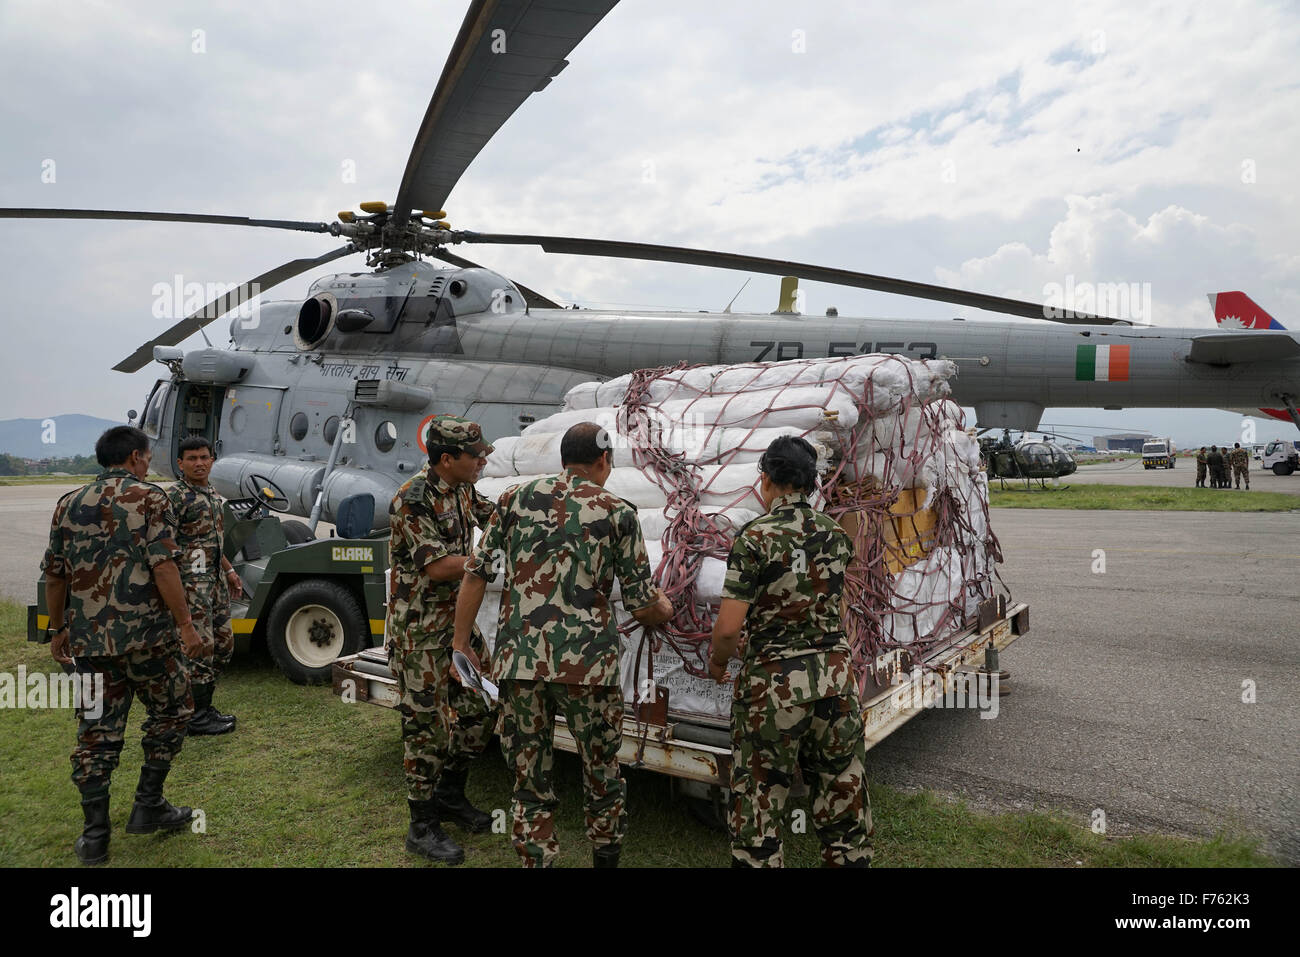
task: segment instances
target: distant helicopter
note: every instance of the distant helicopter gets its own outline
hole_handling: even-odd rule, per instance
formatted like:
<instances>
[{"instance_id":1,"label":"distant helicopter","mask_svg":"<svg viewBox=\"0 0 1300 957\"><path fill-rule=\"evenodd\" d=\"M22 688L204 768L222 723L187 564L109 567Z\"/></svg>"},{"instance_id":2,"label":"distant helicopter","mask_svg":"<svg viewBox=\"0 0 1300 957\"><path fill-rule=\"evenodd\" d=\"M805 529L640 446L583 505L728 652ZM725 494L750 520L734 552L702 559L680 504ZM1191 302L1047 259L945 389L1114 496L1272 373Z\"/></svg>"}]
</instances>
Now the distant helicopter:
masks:
<instances>
[{"instance_id":1,"label":"distant helicopter","mask_svg":"<svg viewBox=\"0 0 1300 957\"><path fill-rule=\"evenodd\" d=\"M368 201L327 223L166 212L30 208L0 208L0 218L97 219L221 224L311 232L345 238L345 244L321 255L287 262L202 305L113 368L134 373L155 359L167 369L148 395L139 423L153 441L156 468L173 474L177 445L188 434L206 435L219 453L211 483L228 498L249 498L249 489L264 490L282 510L311 520L291 525L293 540L311 536L318 520L335 521L341 504L357 495L374 497L374 528L386 528L385 504L426 459L423 432L433 414L451 412L479 421L488 439L509 435L558 408L567 390L580 382L677 362L732 363L877 353L957 360L953 399L974 408L981 428L1035 429L1046 406L1267 408L1300 424L1300 340L1236 293L1219 293L1215 311L1235 316L1232 333L1153 328L1018 300L841 269L728 253L642 243L453 230L442 206L471 162L520 105L569 64L565 58L616 4L615 0L473 0L417 133L394 203ZM785 298L774 314L573 310L450 251L455 244L537 245L552 253L638 259L732 269L872 289L1051 322L872 319L799 315ZM177 344L286 280L354 253L364 254L366 268L317 279L304 301L268 302L229 321L230 347L183 350ZM1016 467L1036 478L1055 451L1024 450Z\"/></svg>"},{"instance_id":2,"label":"distant helicopter","mask_svg":"<svg viewBox=\"0 0 1300 957\"><path fill-rule=\"evenodd\" d=\"M1027 489L1035 479L1046 489L1048 480L1056 480L1077 471L1077 462L1072 454L1045 434L1038 441L1026 434L1017 442L1012 442L1009 430L1003 430L1000 439L985 435L979 442L989 479L998 478L1005 489L1007 480L1025 480Z\"/></svg>"}]
</instances>

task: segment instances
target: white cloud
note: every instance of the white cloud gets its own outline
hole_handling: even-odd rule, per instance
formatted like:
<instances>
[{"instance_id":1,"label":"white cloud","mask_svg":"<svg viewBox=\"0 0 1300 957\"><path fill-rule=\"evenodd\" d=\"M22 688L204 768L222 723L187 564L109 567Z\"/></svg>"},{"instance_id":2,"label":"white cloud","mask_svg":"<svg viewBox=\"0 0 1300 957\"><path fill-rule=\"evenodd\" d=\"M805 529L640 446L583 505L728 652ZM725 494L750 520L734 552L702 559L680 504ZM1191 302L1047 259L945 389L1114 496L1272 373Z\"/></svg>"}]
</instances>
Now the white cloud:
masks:
<instances>
[{"instance_id":1,"label":"white cloud","mask_svg":"<svg viewBox=\"0 0 1300 957\"><path fill-rule=\"evenodd\" d=\"M1067 196L1065 217L1052 228L1045 252L1037 253L1024 242L1005 243L990 255L965 261L956 269L936 269L940 283L965 288L976 288L1032 301L1040 298L1049 284L1150 284L1153 304L1152 324L1167 326L1215 326L1204 294L1245 287L1260 304L1275 303L1271 310L1298 305L1294 293L1268 276L1281 274L1280 258L1263 247L1251 229L1241 224L1219 225L1182 207L1170 206L1152 213L1142 220L1119 205L1118 196L1107 194L1093 197Z\"/></svg>"},{"instance_id":2,"label":"white cloud","mask_svg":"<svg viewBox=\"0 0 1300 957\"><path fill-rule=\"evenodd\" d=\"M1092 281L1151 281L1161 321L1208 324L1203 292L1245 287L1278 317L1300 316L1300 212L1292 170L1300 142L1300 14L1279 4L1133 6L1121 0L1055 5L1009 0L987 7L922 2L877 9L849 4L655 2L620 4L572 56L569 69L523 107L478 159L450 199L452 224L482 230L550 232L749 251L1037 298L1044 283L1069 272ZM0 204L170 209L323 220L366 199L392 199L413 136L462 17L464 4L320 2L306 18L296 6L247 1L195 11L167 2L115 5L12 0L0 7L0 84L23 92L0 103ZM105 368L160 330L148 310L151 286L180 272L199 281L239 281L280 262L333 248L330 238L217 227L0 222L8 349L0 357L0 417L125 406L144 386ZM547 293L581 300L721 308L745 277L676 267L544 256L533 249L457 249ZM950 315L951 308L813 286L809 302L887 314ZM771 309L776 283L760 278L745 291L736 308ZM41 160L58 159L58 184L39 182ZM48 398L49 358L56 356L63 386ZM189 52L195 28L206 29L207 54ZM309 276L287 283L275 295L301 295ZM804 30L806 53L791 52L793 30ZM355 160L357 183L340 178L344 160ZM1241 181L1246 161L1254 163L1255 183Z\"/></svg>"}]
</instances>

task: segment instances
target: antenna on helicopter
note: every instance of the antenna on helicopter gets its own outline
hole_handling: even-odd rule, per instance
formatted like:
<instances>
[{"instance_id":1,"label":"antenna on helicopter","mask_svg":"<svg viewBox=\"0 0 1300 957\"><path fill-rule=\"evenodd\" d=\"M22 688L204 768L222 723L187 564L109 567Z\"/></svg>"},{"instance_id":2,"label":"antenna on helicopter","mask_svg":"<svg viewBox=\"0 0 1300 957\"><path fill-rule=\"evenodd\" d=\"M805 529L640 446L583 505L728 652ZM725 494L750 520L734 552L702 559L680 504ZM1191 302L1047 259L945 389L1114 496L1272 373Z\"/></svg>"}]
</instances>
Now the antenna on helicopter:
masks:
<instances>
[{"instance_id":1,"label":"antenna on helicopter","mask_svg":"<svg viewBox=\"0 0 1300 957\"><path fill-rule=\"evenodd\" d=\"M732 306L741 293L750 281L752 277L748 277L732 299L723 310L723 314L730 314Z\"/></svg>"}]
</instances>

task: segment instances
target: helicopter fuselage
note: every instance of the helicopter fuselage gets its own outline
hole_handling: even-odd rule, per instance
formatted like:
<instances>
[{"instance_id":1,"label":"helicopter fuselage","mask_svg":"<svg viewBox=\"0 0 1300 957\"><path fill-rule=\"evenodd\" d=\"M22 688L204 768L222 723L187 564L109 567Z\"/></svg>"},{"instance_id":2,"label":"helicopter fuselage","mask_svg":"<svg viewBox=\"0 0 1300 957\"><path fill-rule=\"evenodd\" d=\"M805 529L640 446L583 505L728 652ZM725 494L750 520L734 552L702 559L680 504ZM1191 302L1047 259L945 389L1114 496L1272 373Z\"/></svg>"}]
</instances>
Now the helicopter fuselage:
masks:
<instances>
[{"instance_id":1,"label":"helicopter fuselage","mask_svg":"<svg viewBox=\"0 0 1300 957\"><path fill-rule=\"evenodd\" d=\"M155 440L156 462L172 464L177 440L192 431L206 434L217 444L219 460L211 479L222 493L233 497L249 474L265 475L285 489L294 514L309 514L318 486L325 485L324 516L349 494L366 490L375 496L378 526L391 495L424 461L423 424L434 413L455 413L480 421L489 439L511 434L559 407L567 390L579 382L679 362L725 364L883 352L956 361L953 399L976 410L980 428L1034 429L1046 407L1277 407L1282 397L1300 395L1300 359L1207 364L1189 360L1193 342L1209 330L1102 325L1060 326L1021 321L919 320L705 312L631 312L527 308L517 287L492 270L448 268L413 262L380 271L338 274L315 281L305 302L271 302L230 321L231 349L198 350L172 362L173 377L154 386L142 422ZM334 469L324 467L342 426L346 431Z\"/></svg>"}]
</instances>

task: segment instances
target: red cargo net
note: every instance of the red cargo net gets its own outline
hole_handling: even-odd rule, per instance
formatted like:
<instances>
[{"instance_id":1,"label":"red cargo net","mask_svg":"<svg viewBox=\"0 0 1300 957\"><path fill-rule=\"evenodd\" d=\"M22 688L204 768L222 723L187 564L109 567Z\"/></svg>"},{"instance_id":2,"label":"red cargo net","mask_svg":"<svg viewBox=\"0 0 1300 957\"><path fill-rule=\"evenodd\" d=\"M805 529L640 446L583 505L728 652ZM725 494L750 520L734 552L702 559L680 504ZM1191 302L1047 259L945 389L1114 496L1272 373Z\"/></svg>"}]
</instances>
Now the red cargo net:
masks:
<instances>
[{"instance_id":1,"label":"red cargo net","mask_svg":"<svg viewBox=\"0 0 1300 957\"><path fill-rule=\"evenodd\" d=\"M963 580L955 596L925 602L899 596L895 590L903 564L912 564L902 542L888 541L887 528L913 527L922 513L922 495L914 495L915 508L899 503L909 487L899 480L910 476L914 487L942 461L945 399L920 400L912 387L895 401L874 395L874 376L857 388L835 373L835 362L817 361L826 373L811 381L759 387L758 378L772 366L758 363L727 367L729 386L725 395L761 397L768 413L815 407L792 404L786 393L816 383L828 399L837 394L850 396L860 415L856 428L845 428L829 417L819 426L791 434L833 433L838 450L813 497L830 516L850 526L857 556L845 578L845 627L861 684L865 685L881 654L895 648L909 648L914 664L932 647L968 625L969 600L992 597L1000 547L988 524L988 503L982 485L939 482L929 506L934 526L927 534L924 552L950 547L965 570L969 553L982 549L981 572ZM696 398L718 399L719 393L687 384L679 373L694 367L685 364L635 372L618 413L618 428L632 448L633 462L665 492L667 528L663 535L664 556L654 576L677 611L672 619L651 634L652 653L667 641L693 676L706 677L709 639L717 609L698 599L696 583L704 558L727 559L734 535L727 523L715 521L700 508L701 493L729 499L732 489L712 487L720 475L705 475L703 465L668 447L667 431L686 414L670 420L650 394L653 383L673 380L673 400L687 399L687 415ZM706 462L726 466L743 453L762 453L761 443L742 441ZM906 644L890 638L890 615L896 630L910 621L915 638ZM887 356L880 363L894 363L912 385L914 361ZM732 506L749 497L749 505L759 510L752 487L736 488ZM892 415L897 423L882 442L872 428ZM739 389L733 385L737 369L753 369L753 377ZM870 453L871 475L858 466ZM764 426L762 420L748 429L749 437ZM960 426L959 410L946 427ZM723 426L704 426L711 437Z\"/></svg>"}]
</instances>

